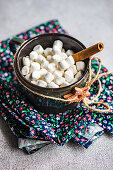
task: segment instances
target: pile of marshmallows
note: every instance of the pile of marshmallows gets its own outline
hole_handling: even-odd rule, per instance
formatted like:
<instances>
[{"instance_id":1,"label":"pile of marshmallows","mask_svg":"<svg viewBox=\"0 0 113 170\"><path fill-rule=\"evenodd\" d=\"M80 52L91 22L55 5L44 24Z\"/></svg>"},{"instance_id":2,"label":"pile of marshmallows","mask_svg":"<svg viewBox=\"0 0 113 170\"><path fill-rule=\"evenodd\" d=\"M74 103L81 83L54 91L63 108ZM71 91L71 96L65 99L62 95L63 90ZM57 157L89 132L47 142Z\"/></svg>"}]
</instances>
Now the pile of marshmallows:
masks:
<instances>
[{"instance_id":1,"label":"pile of marshmallows","mask_svg":"<svg viewBox=\"0 0 113 170\"><path fill-rule=\"evenodd\" d=\"M59 40L55 40L53 44L53 48L49 48L43 49L44 48L40 45L36 45L33 49L33 51L28 55L30 56L23 57L23 66L21 71L23 76L32 83L39 86L49 88L58 88L62 87L67 86L79 80L82 76L85 69L85 64L83 61L75 62L72 56L74 53L72 50L67 50L65 53L65 50L63 48L63 42Z\"/></svg>"}]
</instances>

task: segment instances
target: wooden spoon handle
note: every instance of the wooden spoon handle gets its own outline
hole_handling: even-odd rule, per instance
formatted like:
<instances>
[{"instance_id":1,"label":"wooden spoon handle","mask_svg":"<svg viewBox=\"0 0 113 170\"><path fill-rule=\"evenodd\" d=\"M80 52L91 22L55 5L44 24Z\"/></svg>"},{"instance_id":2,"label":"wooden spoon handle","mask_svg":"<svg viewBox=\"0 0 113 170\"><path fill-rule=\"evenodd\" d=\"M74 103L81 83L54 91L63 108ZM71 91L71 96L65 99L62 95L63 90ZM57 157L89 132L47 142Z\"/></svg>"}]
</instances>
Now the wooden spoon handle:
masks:
<instances>
[{"instance_id":1,"label":"wooden spoon handle","mask_svg":"<svg viewBox=\"0 0 113 170\"><path fill-rule=\"evenodd\" d=\"M88 58L93 55L101 51L101 49L102 51L104 47L103 43L98 43L96 44L81 51L72 55L75 61L75 62L84 60L84 59Z\"/></svg>"}]
</instances>

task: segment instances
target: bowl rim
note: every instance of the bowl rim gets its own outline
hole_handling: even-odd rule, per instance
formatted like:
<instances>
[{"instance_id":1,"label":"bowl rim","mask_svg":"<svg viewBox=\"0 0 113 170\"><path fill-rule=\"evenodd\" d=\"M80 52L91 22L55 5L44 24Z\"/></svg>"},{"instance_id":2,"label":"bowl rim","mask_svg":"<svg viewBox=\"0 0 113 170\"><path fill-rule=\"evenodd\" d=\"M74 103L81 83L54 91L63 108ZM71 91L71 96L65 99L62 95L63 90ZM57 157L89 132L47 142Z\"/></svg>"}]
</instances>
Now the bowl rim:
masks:
<instances>
[{"instance_id":1,"label":"bowl rim","mask_svg":"<svg viewBox=\"0 0 113 170\"><path fill-rule=\"evenodd\" d=\"M18 67L19 67L17 61L18 57L20 54L23 48L24 49L27 45L27 44L31 43L34 40L40 37L51 36L57 35L59 36L63 36L71 39L77 42L79 46L80 44L81 48L85 49L86 47L77 39L71 36L66 34L56 33L47 33L45 34L41 34L31 38L30 39L23 42L20 46L16 52L14 56L14 60L13 65L16 76L18 78L20 83L25 86L26 88L30 90L29 86L30 84L30 87L35 87L32 89L36 89L37 88L39 90L45 91L46 89L49 93L49 91L53 93L55 92L59 92L59 90L62 91L67 90L65 89L72 87L70 86L74 86L74 87L81 83L85 78L89 71L89 68L88 65L89 67L88 63L85 71L81 79L76 82L73 83L68 85L68 86L61 87L57 88L47 88L36 85L27 80L21 73L20 69ZM17 68L15 68L15 67L17 64ZM26 85L25 84L27 84L28 84L27 88ZM88 62L89 64L89 61L87 58ZM26 83L24 84L24 82Z\"/></svg>"}]
</instances>

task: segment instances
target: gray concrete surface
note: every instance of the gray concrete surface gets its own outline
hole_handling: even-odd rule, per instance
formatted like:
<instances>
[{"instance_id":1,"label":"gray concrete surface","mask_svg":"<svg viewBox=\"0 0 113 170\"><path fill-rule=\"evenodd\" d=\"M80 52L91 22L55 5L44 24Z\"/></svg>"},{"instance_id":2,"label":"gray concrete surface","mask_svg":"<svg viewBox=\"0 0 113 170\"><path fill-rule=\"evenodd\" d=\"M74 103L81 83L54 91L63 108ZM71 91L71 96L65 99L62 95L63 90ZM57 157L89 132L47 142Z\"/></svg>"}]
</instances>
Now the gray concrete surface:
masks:
<instances>
[{"instance_id":1,"label":"gray concrete surface","mask_svg":"<svg viewBox=\"0 0 113 170\"><path fill-rule=\"evenodd\" d=\"M0 40L6 39L8 37L34 26L51 19L58 19L63 27L72 35L84 43L87 47L101 41L105 44L105 49L98 55L102 57L103 63L111 72L113 69L113 5L113 0L97 0L93 1L89 0L50 0L9 0L0 1ZM0 170L65 170L104 170L113 170L113 137L109 135L104 135L93 143L87 150L76 143L69 143L62 147L54 145L50 145L44 148L32 155L25 155L22 151L17 149L17 140L10 131L6 124L4 122L0 116Z\"/></svg>"}]
</instances>

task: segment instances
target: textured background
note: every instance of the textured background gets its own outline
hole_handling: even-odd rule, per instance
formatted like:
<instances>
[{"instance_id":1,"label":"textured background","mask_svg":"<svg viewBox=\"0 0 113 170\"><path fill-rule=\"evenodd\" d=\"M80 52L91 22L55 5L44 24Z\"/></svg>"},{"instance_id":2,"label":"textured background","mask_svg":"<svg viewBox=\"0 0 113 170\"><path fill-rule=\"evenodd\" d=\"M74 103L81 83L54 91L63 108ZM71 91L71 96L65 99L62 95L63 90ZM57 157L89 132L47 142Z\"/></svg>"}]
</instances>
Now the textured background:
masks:
<instances>
[{"instance_id":1,"label":"textured background","mask_svg":"<svg viewBox=\"0 0 113 170\"><path fill-rule=\"evenodd\" d=\"M20 32L30 28L48 20L53 19L59 19L61 24L70 34L84 43L87 47L101 41L105 44L105 49L98 56L102 56L103 63L110 71L113 70L113 55L112 51L113 45L113 0L97 0L93 1L89 0L68 0L18 0L3 0L5 1L0 0L0 41ZM104 135L97 140L87 149L82 147L76 143L69 143L62 147L54 145L50 145L44 148L32 155L25 155L22 151L17 149L17 140L10 131L8 127L0 117L0 170L46 170L76 170L113 170L113 137L110 135Z\"/></svg>"}]
</instances>

